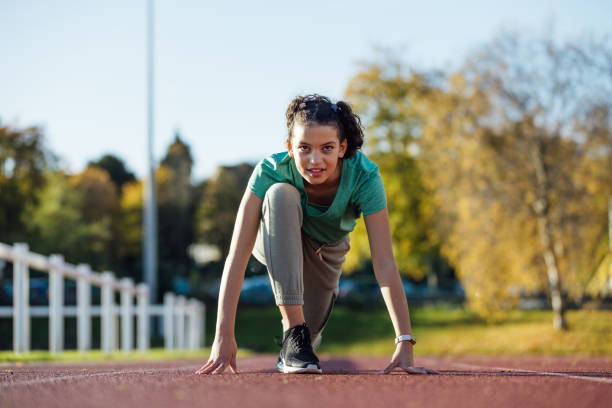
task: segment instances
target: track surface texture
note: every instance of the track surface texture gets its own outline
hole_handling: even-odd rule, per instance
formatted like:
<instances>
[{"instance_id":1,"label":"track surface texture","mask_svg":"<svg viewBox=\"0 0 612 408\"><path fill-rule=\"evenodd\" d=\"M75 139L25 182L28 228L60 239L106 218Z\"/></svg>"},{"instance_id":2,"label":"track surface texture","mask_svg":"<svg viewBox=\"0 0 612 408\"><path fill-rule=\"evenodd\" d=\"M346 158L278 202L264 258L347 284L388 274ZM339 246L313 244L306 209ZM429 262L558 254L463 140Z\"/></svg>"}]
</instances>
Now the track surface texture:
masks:
<instances>
[{"instance_id":1,"label":"track surface texture","mask_svg":"<svg viewBox=\"0 0 612 408\"><path fill-rule=\"evenodd\" d=\"M193 375L206 359L140 363L122 362L77 364L47 363L21 365L9 364L0 365L0 408L17 407L110 407L115 408L154 407L264 407L303 408L336 406L359 407L492 407L612 407L612 359L576 357L417 357L417 365L437 369L440 375L411 375L396 371L388 375L377 374L388 362L387 358L373 357L343 358L321 355L323 375L278 374L274 371L276 356L267 355L238 359L239 375L227 373L213 376Z\"/></svg>"}]
</instances>

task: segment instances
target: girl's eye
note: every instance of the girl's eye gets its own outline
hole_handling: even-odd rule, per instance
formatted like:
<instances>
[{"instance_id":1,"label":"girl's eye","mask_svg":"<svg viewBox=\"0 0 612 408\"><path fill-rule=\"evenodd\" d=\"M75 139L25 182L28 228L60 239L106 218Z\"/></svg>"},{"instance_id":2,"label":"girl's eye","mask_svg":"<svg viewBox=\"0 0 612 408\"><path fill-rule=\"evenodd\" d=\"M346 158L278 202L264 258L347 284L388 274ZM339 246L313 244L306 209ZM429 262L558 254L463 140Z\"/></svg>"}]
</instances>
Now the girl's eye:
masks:
<instances>
[{"instance_id":1,"label":"girl's eye","mask_svg":"<svg viewBox=\"0 0 612 408\"><path fill-rule=\"evenodd\" d=\"M324 146L324 151L331 151L333 150L333 146Z\"/></svg>"},{"instance_id":2,"label":"girl's eye","mask_svg":"<svg viewBox=\"0 0 612 408\"><path fill-rule=\"evenodd\" d=\"M309 149L308 146L300 146L299 145L298 150L303 151L307 151Z\"/></svg>"}]
</instances>

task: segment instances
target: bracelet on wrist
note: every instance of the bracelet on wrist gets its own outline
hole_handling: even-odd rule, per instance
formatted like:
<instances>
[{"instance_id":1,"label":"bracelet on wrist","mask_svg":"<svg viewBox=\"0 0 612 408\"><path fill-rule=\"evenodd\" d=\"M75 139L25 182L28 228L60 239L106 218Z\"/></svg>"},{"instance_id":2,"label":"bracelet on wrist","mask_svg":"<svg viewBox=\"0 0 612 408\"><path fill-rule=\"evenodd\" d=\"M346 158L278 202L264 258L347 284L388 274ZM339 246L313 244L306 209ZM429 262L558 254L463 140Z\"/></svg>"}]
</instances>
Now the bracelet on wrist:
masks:
<instances>
[{"instance_id":1,"label":"bracelet on wrist","mask_svg":"<svg viewBox=\"0 0 612 408\"><path fill-rule=\"evenodd\" d=\"M404 341L407 341L414 345L416 344L416 340L413 336L409 334L404 334L406 335L401 335L395 338L395 344L397 344Z\"/></svg>"}]
</instances>

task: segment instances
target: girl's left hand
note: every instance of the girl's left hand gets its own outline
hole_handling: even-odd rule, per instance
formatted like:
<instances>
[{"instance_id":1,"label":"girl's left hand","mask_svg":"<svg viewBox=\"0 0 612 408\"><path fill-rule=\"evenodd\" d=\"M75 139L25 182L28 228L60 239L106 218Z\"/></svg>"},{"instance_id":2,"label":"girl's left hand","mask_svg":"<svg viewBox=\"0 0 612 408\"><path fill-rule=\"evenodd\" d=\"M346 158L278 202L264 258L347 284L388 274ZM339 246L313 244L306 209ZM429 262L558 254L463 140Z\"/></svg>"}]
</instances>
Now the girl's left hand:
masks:
<instances>
[{"instance_id":1,"label":"girl's left hand","mask_svg":"<svg viewBox=\"0 0 612 408\"><path fill-rule=\"evenodd\" d=\"M393 355L390 364L379 374L387 374L397 367L399 367L410 374L439 374L439 372L435 370L423 367L414 367L413 345L406 341L397 344L396 349Z\"/></svg>"}]
</instances>

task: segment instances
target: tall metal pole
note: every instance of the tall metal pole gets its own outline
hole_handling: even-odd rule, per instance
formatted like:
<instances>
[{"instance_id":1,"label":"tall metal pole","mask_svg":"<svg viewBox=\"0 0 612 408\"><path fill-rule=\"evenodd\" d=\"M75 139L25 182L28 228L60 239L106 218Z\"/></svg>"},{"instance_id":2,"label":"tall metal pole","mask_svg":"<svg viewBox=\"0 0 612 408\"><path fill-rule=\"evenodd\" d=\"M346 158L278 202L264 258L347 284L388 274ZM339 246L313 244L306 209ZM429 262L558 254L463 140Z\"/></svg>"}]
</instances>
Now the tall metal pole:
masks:
<instances>
[{"instance_id":1,"label":"tall metal pole","mask_svg":"<svg viewBox=\"0 0 612 408\"><path fill-rule=\"evenodd\" d=\"M154 0L148 0L147 39L148 97L147 103L148 107L148 116L147 120L148 136L148 165L144 198L144 208L143 227L144 231L143 252L143 260L145 281L149 287L150 301L154 305L157 301L157 213L155 175L155 164L153 150L154 124L154 89L153 85L154 71Z\"/></svg>"}]
</instances>

